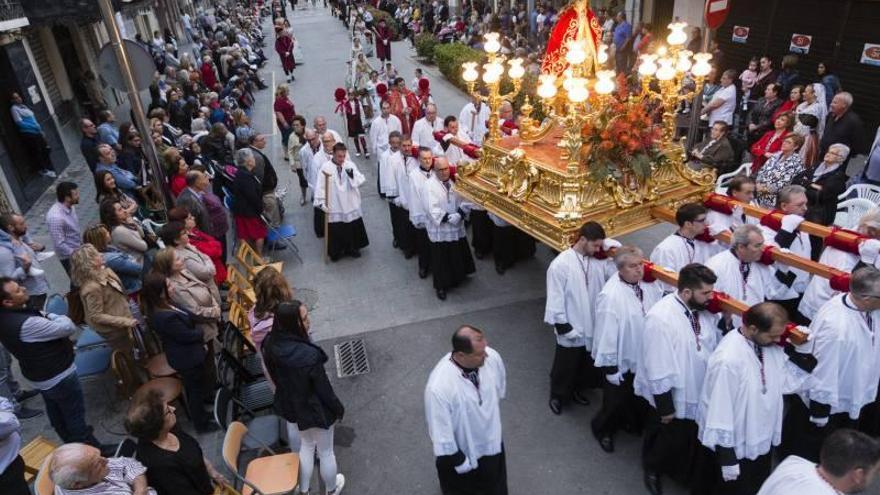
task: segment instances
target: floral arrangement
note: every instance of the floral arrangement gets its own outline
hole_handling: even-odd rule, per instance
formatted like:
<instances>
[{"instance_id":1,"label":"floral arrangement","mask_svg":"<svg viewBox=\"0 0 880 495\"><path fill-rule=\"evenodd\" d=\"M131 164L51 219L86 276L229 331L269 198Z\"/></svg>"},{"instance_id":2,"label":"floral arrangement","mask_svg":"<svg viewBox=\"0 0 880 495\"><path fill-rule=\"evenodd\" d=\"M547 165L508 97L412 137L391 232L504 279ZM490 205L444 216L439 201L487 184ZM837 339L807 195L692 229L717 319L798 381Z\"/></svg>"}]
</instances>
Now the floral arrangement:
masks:
<instances>
[{"instance_id":1,"label":"floral arrangement","mask_svg":"<svg viewBox=\"0 0 880 495\"><path fill-rule=\"evenodd\" d=\"M651 107L642 99L627 98L623 93L603 101L591 101L594 109L589 120L582 128L583 145L581 157L588 167L592 179L602 183L609 175L618 181L629 178L630 172L640 182L650 176L653 165L658 163L663 157L660 148L662 129L655 125L652 116Z\"/></svg>"}]
</instances>

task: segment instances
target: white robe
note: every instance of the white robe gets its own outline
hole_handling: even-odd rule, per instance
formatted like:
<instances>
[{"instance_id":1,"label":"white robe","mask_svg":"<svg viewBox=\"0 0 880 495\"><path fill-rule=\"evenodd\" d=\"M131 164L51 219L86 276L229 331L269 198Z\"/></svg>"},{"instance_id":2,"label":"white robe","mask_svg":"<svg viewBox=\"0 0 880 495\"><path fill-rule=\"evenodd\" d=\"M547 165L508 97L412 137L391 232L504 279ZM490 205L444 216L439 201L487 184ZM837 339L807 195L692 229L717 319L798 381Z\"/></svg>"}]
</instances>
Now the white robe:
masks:
<instances>
[{"instance_id":1,"label":"white robe","mask_svg":"<svg viewBox=\"0 0 880 495\"><path fill-rule=\"evenodd\" d=\"M423 117L416 121L412 128L411 137L413 144L417 146L427 147L433 149L438 145L433 133L439 131L443 131L443 121L439 118L434 119L433 124L428 122L426 118Z\"/></svg>"},{"instance_id":2,"label":"white robe","mask_svg":"<svg viewBox=\"0 0 880 495\"><path fill-rule=\"evenodd\" d=\"M372 120L369 132L369 143L370 147L377 156L383 152L388 150L389 146L388 140L390 132L395 131L402 132L402 127L399 118L392 114L385 118L380 115Z\"/></svg>"},{"instance_id":3,"label":"white robe","mask_svg":"<svg viewBox=\"0 0 880 495\"><path fill-rule=\"evenodd\" d=\"M644 398L655 408L654 396L671 391L676 418L695 420L708 360L722 335L718 327L720 316L702 310L697 313L700 324L699 350L696 337L691 325L685 303L680 300L676 292L665 296L648 311L642 339L643 352L637 367L634 383L635 393Z\"/></svg>"},{"instance_id":4,"label":"white robe","mask_svg":"<svg viewBox=\"0 0 880 495\"><path fill-rule=\"evenodd\" d=\"M464 153L464 151L458 146L454 144L451 144L442 152L451 165L457 165L462 162L468 163L473 161L473 159ZM458 133L454 136L466 144L471 144L471 140L463 130L460 127ZM442 150L442 145L438 144Z\"/></svg>"},{"instance_id":5,"label":"white robe","mask_svg":"<svg viewBox=\"0 0 880 495\"><path fill-rule=\"evenodd\" d=\"M410 204L409 213L409 218L414 227L421 229L426 228L427 218L427 211L424 206L425 188L428 181L433 175L432 171L425 171L418 165L409 171L410 187L410 193L409 200Z\"/></svg>"},{"instance_id":6,"label":"white robe","mask_svg":"<svg viewBox=\"0 0 880 495\"><path fill-rule=\"evenodd\" d=\"M397 179L394 173L395 166L403 167L405 157L402 154L400 150L393 152L389 149L382 152L379 156L379 192L389 198L397 197L400 193L400 189L397 182Z\"/></svg>"},{"instance_id":7,"label":"white robe","mask_svg":"<svg viewBox=\"0 0 880 495\"><path fill-rule=\"evenodd\" d=\"M807 406L811 400L831 406L831 414L848 413L851 419L858 419L861 408L876 399L880 374L880 342L874 337L880 329L880 311L872 312L872 324L869 328L865 313L854 308L848 294L839 294L822 306L810 325L812 352L819 362L813 372L809 388L800 395Z\"/></svg>"},{"instance_id":8,"label":"white robe","mask_svg":"<svg viewBox=\"0 0 880 495\"><path fill-rule=\"evenodd\" d=\"M707 224L710 235L714 236L725 231L732 232L737 226L745 224L751 224L758 225L759 219L743 214L744 218L734 218L734 216L719 212L709 209L707 216ZM716 254L730 247L730 245L717 240L711 245L712 251L712 255Z\"/></svg>"},{"instance_id":9,"label":"white robe","mask_svg":"<svg viewBox=\"0 0 880 495\"><path fill-rule=\"evenodd\" d=\"M460 128L465 130L471 141L477 145L481 145L484 137L488 131L486 124L490 116L488 105L484 104L479 105L481 110L477 111L473 103L469 101L461 110L458 120Z\"/></svg>"},{"instance_id":10,"label":"white robe","mask_svg":"<svg viewBox=\"0 0 880 495\"><path fill-rule=\"evenodd\" d=\"M763 484L757 495L839 495L837 491L817 473L817 464L797 456L792 455L787 457L780 463Z\"/></svg>"},{"instance_id":11,"label":"white robe","mask_svg":"<svg viewBox=\"0 0 880 495\"><path fill-rule=\"evenodd\" d=\"M806 289L810 278L810 274L802 270L794 268L788 268L797 277L789 290L778 299L782 300L786 300L798 298ZM797 255L807 260L811 260L811 246L809 234L798 230L796 237L788 249L792 253ZM774 238L778 232L764 225L760 225L766 244L778 247L780 247Z\"/></svg>"},{"instance_id":12,"label":"white robe","mask_svg":"<svg viewBox=\"0 0 880 495\"><path fill-rule=\"evenodd\" d=\"M676 234L671 234L657 245L652 252L650 256L651 262L675 272L679 272L683 267L691 263L698 263L705 264L714 251L712 245L698 240L693 240L694 248L691 247L686 238ZM674 291L676 288L664 283L665 291L668 292Z\"/></svg>"},{"instance_id":13,"label":"white robe","mask_svg":"<svg viewBox=\"0 0 880 495\"><path fill-rule=\"evenodd\" d=\"M311 171L311 178L306 178L313 186L313 191L317 190L320 171L325 163L330 162L333 157L333 153L327 153L322 146L318 151L319 152L313 154L313 157L310 163ZM323 177L319 179L323 182Z\"/></svg>"},{"instance_id":14,"label":"white robe","mask_svg":"<svg viewBox=\"0 0 880 495\"><path fill-rule=\"evenodd\" d=\"M410 173L413 168L418 168L418 161L413 158L404 157L400 162L392 161L392 170L399 194L393 199L393 203L397 206L409 210L411 202L411 197L412 191L410 181Z\"/></svg>"},{"instance_id":15,"label":"white robe","mask_svg":"<svg viewBox=\"0 0 880 495\"><path fill-rule=\"evenodd\" d=\"M583 256L570 247L558 255L551 263L547 271L546 279L547 291L544 322L550 325L569 323L574 329L563 335L556 335L557 344L567 348L584 347L590 352L592 348L594 332L594 304L605 283L617 271L612 259L598 259L588 256Z\"/></svg>"},{"instance_id":16,"label":"white robe","mask_svg":"<svg viewBox=\"0 0 880 495\"><path fill-rule=\"evenodd\" d=\"M808 284L798 308L801 314L809 319L813 319L819 308L839 292L832 289L830 285L830 281L826 278L817 276L812 276ZM819 259L819 263L829 267L833 267L845 272L850 272L859 263L859 256L855 254L850 253L828 246L823 251Z\"/></svg>"},{"instance_id":17,"label":"white robe","mask_svg":"<svg viewBox=\"0 0 880 495\"><path fill-rule=\"evenodd\" d=\"M311 145L305 142L299 151L300 161L304 176L305 177L309 187L314 191L316 187L316 172L317 174L316 165L316 153L312 153ZM319 146L318 153L323 152Z\"/></svg>"},{"instance_id":18,"label":"white robe","mask_svg":"<svg viewBox=\"0 0 880 495\"><path fill-rule=\"evenodd\" d=\"M459 469L462 473L478 468L478 458L500 454L502 446L502 432L499 402L506 396L506 370L501 356L492 348L486 347L487 356L483 366L479 369L479 392L472 382L463 376L459 367L451 361L451 355L447 354L439 361L430 374L425 390L425 411L429 435L435 456L452 455L461 450L466 458L466 463Z\"/></svg>"},{"instance_id":19,"label":"white robe","mask_svg":"<svg viewBox=\"0 0 880 495\"><path fill-rule=\"evenodd\" d=\"M797 392L809 375L791 363L782 348L774 344L763 347L763 381L760 362L753 343L747 340L737 329L725 335L709 360L700 400L697 420L699 441L705 446L713 450L718 446L734 449L736 458L754 460L770 451L771 447L779 444L781 440L783 412L783 395Z\"/></svg>"},{"instance_id":20,"label":"white robe","mask_svg":"<svg viewBox=\"0 0 880 495\"><path fill-rule=\"evenodd\" d=\"M353 162L346 160L343 165L343 169L340 175L334 162L328 161L323 164L319 173L319 178L314 196L314 205L322 208L329 216L329 222L350 222L362 217L360 187L366 180L364 176ZM325 173L330 175L330 183L331 191L329 209L325 206L326 195L324 177ZM353 178L349 177L344 169L353 169Z\"/></svg>"},{"instance_id":21,"label":"white robe","mask_svg":"<svg viewBox=\"0 0 880 495\"><path fill-rule=\"evenodd\" d=\"M640 302L633 288L618 276L612 276L604 286L596 301L596 310L592 348L592 355L596 367L617 367L620 373L635 372L642 355L642 342L647 311L662 298L662 288L660 283L654 282L650 283L642 281L638 283L643 295Z\"/></svg>"},{"instance_id":22,"label":"white robe","mask_svg":"<svg viewBox=\"0 0 880 495\"><path fill-rule=\"evenodd\" d=\"M458 214L458 211L462 204L462 198L457 194L453 181L449 179L449 189L434 175L424 185L423 205L427 218L426 226L428 238L432 242L454 242L466 237L464 218L460 215L455 223L447 217L447 221L442 220L448 215Z\"/></svg>"},{"instance_id":23,"label":"white robe","mask_svg":"<svg viewBox=\"0 0 880 495\"><path fill-rule=\"evenodd\" d=\"M706 264L716 275L718 279L714 285L714 289L725 293L734 298L751 306L769 300L782 299L782 296L788 293L788 288L775 277L775 267L758 262L750 262L750 272L746 284L744 284L740 270L740 262L730 250L726 250L712 257ZM733 314L732 316L734 327L738 327L741 322L741 316Z\"/></svg>"}]
</instances>

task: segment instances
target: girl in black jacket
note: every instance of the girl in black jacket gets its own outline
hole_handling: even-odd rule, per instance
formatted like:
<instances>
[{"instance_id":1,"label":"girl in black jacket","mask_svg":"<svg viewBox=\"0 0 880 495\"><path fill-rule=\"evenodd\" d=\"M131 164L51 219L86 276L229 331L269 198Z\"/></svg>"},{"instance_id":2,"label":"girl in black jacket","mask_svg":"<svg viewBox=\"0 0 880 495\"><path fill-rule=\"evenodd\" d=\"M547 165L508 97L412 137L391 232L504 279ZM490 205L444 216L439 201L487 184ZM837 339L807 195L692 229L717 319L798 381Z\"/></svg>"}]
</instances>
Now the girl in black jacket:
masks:
<instances>
[{"instance_id":1,"label":"girl in black jacket","mask_svg":"<svg viewBox=\"0 0 880 495\"><path fill-rule=\"evenodd\" d=\"M335 394L324 368L328 358L325 352L309 339L310 323L306 307L299 300L279 304L275 312L273 328L262 344L262 354L269 377L275 384L275 408L282 417L299 430L301 438L300 459L300 493L307 494L314 466L314 455L316 446L320 460L320 473L329 494L339 494L346 480L342 474L338 474L333 444L333 435L335 423L341 420L344 414L344 407Z\"/></svg>"}]
</instances>

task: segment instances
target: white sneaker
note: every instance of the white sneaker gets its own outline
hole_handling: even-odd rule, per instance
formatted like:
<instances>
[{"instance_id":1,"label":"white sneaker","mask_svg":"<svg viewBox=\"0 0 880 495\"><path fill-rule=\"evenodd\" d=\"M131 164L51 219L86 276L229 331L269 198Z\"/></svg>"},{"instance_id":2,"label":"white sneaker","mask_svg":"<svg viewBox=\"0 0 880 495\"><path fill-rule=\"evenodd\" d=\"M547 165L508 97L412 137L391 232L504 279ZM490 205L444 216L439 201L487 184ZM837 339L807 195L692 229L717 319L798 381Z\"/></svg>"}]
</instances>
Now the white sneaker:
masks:
<instances>
[{"instance_id":1,"label":"white sneaker","mask_svg":"<svg viewBox=\"0 0 880 495\"><path fill-rule=\"evenodd\" d=\"M51 178L55 178L58 176L57 175L54 171L50 170L41 170L40 173L41 175L46 176Z\"/></svg>"},{"instance_id":2,"label":"white sneaker","mask_svg":"<svg viewBox=\"0 0 880 495\"><path fill-rule=\"evenodd\" d=\"M336 488L334 492L333 490L333 495L339 495L345 484L345 478L343 474L339 473L336 476Z\"/></svg>"}]
</instances>

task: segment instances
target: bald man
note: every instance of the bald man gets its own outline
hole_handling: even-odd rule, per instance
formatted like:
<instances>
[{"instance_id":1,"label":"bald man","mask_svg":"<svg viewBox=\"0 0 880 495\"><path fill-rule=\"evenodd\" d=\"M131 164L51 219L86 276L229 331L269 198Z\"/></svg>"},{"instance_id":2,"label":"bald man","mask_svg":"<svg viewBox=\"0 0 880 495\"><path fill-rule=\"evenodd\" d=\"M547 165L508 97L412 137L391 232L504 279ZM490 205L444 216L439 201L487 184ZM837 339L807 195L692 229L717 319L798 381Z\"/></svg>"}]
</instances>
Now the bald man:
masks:
<instances>
[{"instance_id":1,"label":"bald man","mask_svg":"<svg viewBox=\"0 0 880 495\"><path fill-rule=\"evenodd\" d=\"M69 443L61 446L53 452L50 467L50 478L56 486L56 494L70 494L77 493L123 495L156 495L155 491L147 486L146 469L141 463L131 458L123 457L104 458L99 450L89 445L78 443Z\"/></svg>"}]
</instances>

